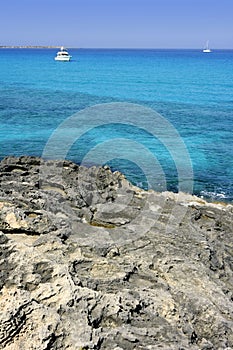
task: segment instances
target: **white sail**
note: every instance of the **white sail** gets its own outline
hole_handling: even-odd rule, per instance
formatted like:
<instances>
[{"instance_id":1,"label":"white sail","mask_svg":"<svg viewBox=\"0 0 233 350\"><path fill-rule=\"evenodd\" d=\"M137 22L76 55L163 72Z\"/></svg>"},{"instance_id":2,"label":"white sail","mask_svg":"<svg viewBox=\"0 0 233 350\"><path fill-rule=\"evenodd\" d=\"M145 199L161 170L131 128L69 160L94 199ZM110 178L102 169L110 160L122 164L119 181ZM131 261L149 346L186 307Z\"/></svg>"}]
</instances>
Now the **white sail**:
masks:
<instances>
[{"instance_id":1,"label":"white sail","mask_svg":"<svg viewBox=\"0 0 233 350\"><path fill-rule=\"evenodd\" d=\"M208 53L212 52L210 48L209 47L209 39L206 43L206 44L203 50L204 53Z\"/></svg>"}]
</instances>

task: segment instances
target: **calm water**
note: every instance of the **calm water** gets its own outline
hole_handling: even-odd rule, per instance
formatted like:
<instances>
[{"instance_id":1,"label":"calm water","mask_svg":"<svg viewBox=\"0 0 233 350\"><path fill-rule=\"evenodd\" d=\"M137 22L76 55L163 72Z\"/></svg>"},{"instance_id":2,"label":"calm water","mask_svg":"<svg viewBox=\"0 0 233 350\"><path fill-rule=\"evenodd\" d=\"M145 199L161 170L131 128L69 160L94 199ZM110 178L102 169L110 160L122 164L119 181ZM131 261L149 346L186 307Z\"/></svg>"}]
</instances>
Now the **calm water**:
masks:
<instances>
[{"instance_id":1,"label":"calm water","mask_svg":"<svg viewBox=\"0 0 233 350\"><path fill-rule=\"evenodd\" d=\"M57 127L70 116L83 109L98 104L113 102L129 102L151 108L159 113L171 123L178 131L187 148L192 162L194 175L194 193L215 200L233 201L233 51L218 51L208 54L192 50L69 50L74 61L67 63L53 61L57 50L0 49L0 158L9 155L41 155L49 138ZM157 159L165 175L167 189L177 191L179 180L177 174L176 163L167 149L143 133L133 132L124 125L124 117L121 117L121 124L96 128L70 147L67 158L80 163L87 153L101 142L118 137L141 142ZM131 161L132 147L121 158L108 161L112 168L121 170L135 183L146 188L147 184L143 171L138 165ZM145 130L149 126L145 118ZM55 148L53 157L57 157Z\"/></svg>"}]
</instances>

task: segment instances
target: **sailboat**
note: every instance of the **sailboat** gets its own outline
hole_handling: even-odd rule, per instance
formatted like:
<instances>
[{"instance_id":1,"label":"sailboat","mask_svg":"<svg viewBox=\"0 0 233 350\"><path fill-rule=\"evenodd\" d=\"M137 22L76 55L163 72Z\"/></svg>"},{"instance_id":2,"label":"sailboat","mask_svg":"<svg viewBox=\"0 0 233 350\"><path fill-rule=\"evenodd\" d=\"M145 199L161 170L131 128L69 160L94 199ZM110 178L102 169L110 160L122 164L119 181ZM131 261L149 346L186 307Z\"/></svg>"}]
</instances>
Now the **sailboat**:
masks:
<instances>
[{"instance_id":1,"label":"sailboat","mask_svg":"<svg viewBox=\"0 0 233 350\"><path fill-rule=\"evenodd\" d=\"M208 42L207 40L206 45L202 51L205 53L209 53L212 52L210 48L209 47L209 40Z\"/></svg>"}]
</instances>

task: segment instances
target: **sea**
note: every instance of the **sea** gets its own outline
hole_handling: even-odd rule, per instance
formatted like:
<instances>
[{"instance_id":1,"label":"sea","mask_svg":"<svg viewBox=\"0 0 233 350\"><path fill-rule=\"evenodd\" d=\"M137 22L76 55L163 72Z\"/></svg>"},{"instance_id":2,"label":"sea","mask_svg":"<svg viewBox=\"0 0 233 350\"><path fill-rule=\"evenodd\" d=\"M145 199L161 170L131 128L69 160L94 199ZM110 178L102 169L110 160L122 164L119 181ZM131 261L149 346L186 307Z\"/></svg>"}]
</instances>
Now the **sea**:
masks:
<instances>
[{"instance_id":1,"label":"sea","mask_svg":"<svg viewBox=\"0 0 233 350\"><path fill-rule=\"evenodd\" d=\"M54 60L57 49L0 49L0 159L10 155L18 156L29 155L68 159L80 164L91 165L109 165L114 171L119 170L134 184L145 189L152 188L158 191L170 190L175 192L185 189L184 183L188 184L187 191L211 201L233 202L233 50L215 50L211 53L204 53L200 50L130 49L68 49L73 59L69 62L58 62Z\"/></svg>"}]
</instances>

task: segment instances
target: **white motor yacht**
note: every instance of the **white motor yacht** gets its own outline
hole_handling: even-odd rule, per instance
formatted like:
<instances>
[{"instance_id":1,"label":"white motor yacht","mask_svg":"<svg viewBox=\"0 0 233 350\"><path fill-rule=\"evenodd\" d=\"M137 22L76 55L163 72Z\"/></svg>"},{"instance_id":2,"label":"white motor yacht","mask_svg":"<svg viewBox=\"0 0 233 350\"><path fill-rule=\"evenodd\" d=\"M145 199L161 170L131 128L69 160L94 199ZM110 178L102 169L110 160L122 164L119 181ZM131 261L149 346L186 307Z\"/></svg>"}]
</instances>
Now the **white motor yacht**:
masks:
<instances>
[{"instance_id":1,"label":"white motor yacht","mask_svg":"<svg viewBox=\"0 0 233 350\"><path fill-rule=\"evenodd\" d=\"M57 61L70 61L72 56L70 55L69 54L67 50L63 47L62 46L59 52L58 50L56 57L54 59Z\"/></svg>"}]
</instances>

